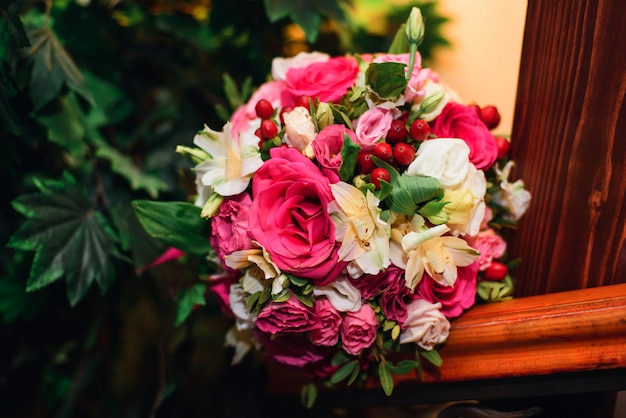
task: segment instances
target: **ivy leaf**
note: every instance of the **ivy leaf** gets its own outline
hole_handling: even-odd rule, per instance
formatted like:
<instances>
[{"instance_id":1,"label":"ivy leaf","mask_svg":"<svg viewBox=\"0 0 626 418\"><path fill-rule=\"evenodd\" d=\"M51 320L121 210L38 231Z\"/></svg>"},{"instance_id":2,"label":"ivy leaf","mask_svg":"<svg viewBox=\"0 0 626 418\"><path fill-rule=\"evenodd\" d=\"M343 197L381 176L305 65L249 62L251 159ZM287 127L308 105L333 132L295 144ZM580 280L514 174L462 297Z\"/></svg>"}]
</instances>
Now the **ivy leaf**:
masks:
<instances>
[{"instance_id":1,"label":"ivy leaf","mask_svg":"<svg viewBox=\"0 0 626 418\"><path fill-rule=\"evenodd\" d=\"M35 118L41 125L47 128L48 140L59 145L69 152L69 154L75 158L80 158L85 155L87 148L85 137L87 130L85 123L85 119L75 94L69 93L58 98L58 106L53 113L47 113L36 115Z\"/></svg>"},{"instance_id":2,"label":"ivy leaf","mask_svg":"<svg viewBox=\"0 0 626 418\"><path fill-rule=\"evenodd\" d=\"M111 170L128 180L133 190L145 190L153 199L157 198L160 192L168 190L168 185L158 177L146 173L142 171L136 166L132 162L131 158L121 153L114 148L103 142L97 145L96 156L111 161Z\"/></svg>"},{"instance_id":3,"label":"ivy leaf","mask_svg":"<svg viewBox=\"0 0 626 418\"><path fill-rule=\"evenodd\" d=\"M24 265L19 260L25 253L18 252L13 259L6 263L7 269L7 275L0 278L0 317L3 323L8 324L20 319L29 319L35 315L44 301L42 293L27 293L25 289L23 277L27 275L22 275L17 266Z\"/></svg>"},{"instance_id":4,"label":"ivy leaf","mask_svg":"<svg viewBox=\"0 0 626 418\"><path fill-rule=\"evenodd\" d=\"M391 62L383 63L371 63L366 71L366 82L379 97L385 99L393 99L402 93L407 88L407 82L404 69L406 64Z\"/></svg>"},{"instance_id":5,"label":"ivy leaf","mask_svg":"<svg viewBox=\"0 0 626 418\"><path fill-rule=\"evenodd\" d=\"M182 289L177 298L177 311L175 321L175 325L179 325L185 321L191 313L196 305L205 305L206 303L205 297L206 285L203 283L198 283Z\"/></svg>"},{"instance_id":6,"label":"ivy leaf","mask_svg":"<svg viewBox=\"0 0 626 418\"><path fill-rule=\"evenodd\" d=\"M20 196L12 202L14 209L28 218L17 232L10 238L8 246L21 251L36 251L27 284L27 291L37 290L65 276L69 301L73 307L82 299L93 282L96 282L103 292L107 289L114 279L113 257L122 258L117 249L117 238L113 230L100 212L95 211L83 196L73 177L66 173L61 181L47 181L36 179L35 183L39 189L38 193Z\"/></svg>"},{"instance_id":7,"label":"ivy leaf","mask_svg":"<svg viewBox=\"0 0 626 418\"><path fill-rule=\"evenodd\" d=\"M10 61L15 55L17 50L30 45L29 41L19 16L21 7L21 1L9 0L2 0L0 3L0 64L4 61Z\"/></svg>"},{"instance_id":8,"label":"ivy leaf","mask_svg":"<svg viewBox=\"0 0 626 418\"><path fill-rule=\"evenodd\" d=\"M47 26L40 27L32 26L27 29L28 39L32 45L28 52L33 62L30 89L30 95L37 111L59 94L64 85L78 93L93 105L93 99L87 87L83 76L71 57L63 47L51 27Z\"/></svg>"},{"instance_id":9,"label":"ivy leaf","mask_svg":"<svg viewBox=\"0 0 626 418\"><path fill-rule=\"evenodd\" d=\"M340 21L345 21L345 14L339 3L349 3L345 1L327 0L319 0L312 2L309 0L264 0L266 13L270 21L274 23L284 18L289 18L295 23L301 26L306 35L308 41L312 43L317 39L322 16L328 17Z\"/></svg>"},{"instance_id":10,"label":"ivy leaf","mask_svg":"<svg viewBox=\"0 0 626 418\"><path fill-rule=\"evenodd\" d=\"M406 23L402 23L399 27L389 48L388 53L391 54L401 54L409 52L409 45L406 40L405 31L406 27Z\"/></svg>"},{"instance_id":11,"label":"ivy leaf","mask_svg":"<svg viewBox=\"0 0 626 418\"><path fill-rule=\"evenodd\" d=\"M187 202L163 202L144 200L133 200L133 205L136 215L146 231L153 237L159 239L168 244L185 252L201 255L208 253L211 249L208 238L201 233L206 225L206 220L200 216L201 208Z\"/></svg>"}]
</instances>

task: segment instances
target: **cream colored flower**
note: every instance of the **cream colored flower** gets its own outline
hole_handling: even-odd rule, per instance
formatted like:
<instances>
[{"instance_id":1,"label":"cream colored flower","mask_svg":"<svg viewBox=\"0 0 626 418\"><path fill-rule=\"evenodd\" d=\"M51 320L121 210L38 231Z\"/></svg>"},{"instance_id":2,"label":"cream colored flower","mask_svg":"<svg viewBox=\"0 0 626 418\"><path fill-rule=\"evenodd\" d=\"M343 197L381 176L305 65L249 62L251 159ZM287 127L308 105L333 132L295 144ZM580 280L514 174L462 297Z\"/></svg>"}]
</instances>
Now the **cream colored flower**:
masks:
<instances>
[{"instance_id":1,"label":"cream colored flower","mask_svg":"<svg viewBox=\"0 0 626 418\"><path fill-rule=\"evenodd\" d=\"M315 138L317 133L313 120L308 110L303 107L299 106L288 113L283 114L285 129L285 134L284 139L287 144L299 150L304 153Z\"/></svg>"},{"instance_id":2,"label":"cream colored flower","mask_svg":"<svg viewBox=\"0 0 626 418\"><path fill-rule=\"evenodd\" d=\"M277 265L272 262L268 253L257 241L252 241L257 248L237 251L227 255L224 257L225 263L228 267L237 270L243 270L255 267L261 270L259 274L252 272L249 274L262 275L266 279L276 278L281 272Z\"/></svg>"},{"instance_id":3,"label":"cream colored flower","mask_svg":"<svg viewBox=\"0 0 626 418\"><path fill-rule=\"evenodd\" d=\"M194 167L198 177L198 195L208 196L214 191L222 196L232 196L243 192L247 187L254 173L263 163L260 153L256 136L244 133L239 136L239 144L232 139L232 125L229 121L224 127L223 132L216 132L205 126L204 130L195 136L194 144L208 153L212 157ZM203 188L210 188L211 192L207 193Z\"/></svg>"},{"instance_id":4,"label":"cream colored flower","mask_svg":"<svg viewBox=\"0 0 626 418\"><path fill-rule=\"evenodd\" d=\"M431 350L437 345L445 342L449 334L450 328L450 323L440 311L442 304L438 302L434 304L422 299L416 299L407 305L408 317L404 324L404 329L400 335L400 343L404 344L412 342L427 350Z\"/></svg>"},{"instance_id":5,"label":"cream colored flower","mask_svg":"<svg viewBox=\"0 0 626 418\"><path fill-rule=\"evenodd\" d=\"M510 218L517 220L524 214L530 204L531 196L530 192L524 189L524 185L523 180L519 179L513 183L509 183L508 178L510 176L510 172L514 165L514 161L508 161L504 168L501 171L497 166L494 166L500 185L501 190L494 194L492 197L493 202L508 209L511 215Z\"/></svg>"},{"instance_id":6,"label":"cream colored flower","mask_svg":"<svg viewBox=\"0 0 626 418\"><path fill-rule=\"evenodd\" d=\"M361 308L362 302L361 294L357 288L353 286L347 278L342 276L325 286L317 287L313 290L313 294L317 297L323 296L327 297L330 302L337 311L342 312L357 312Z\"/></svg>"},{"instance_id":7,"label":"cream colored flower","mask_svg":"<svg viewBox=\"0 0 626 418\"><path fill-rule=\"evenodd\" d=\"M335 200L329 204L329 211L336 228L336 239L343 243L338 253L339 260L352 261L359 267L354 272L369 274L376 274L390 265L389 235L390 225L380 219L381 210L378 206L379 200L369 190L365 196L358 188L343 182L339 182L330 186ZM355 278L356 273L350 273Z\"/></svg>"}]
</instances>

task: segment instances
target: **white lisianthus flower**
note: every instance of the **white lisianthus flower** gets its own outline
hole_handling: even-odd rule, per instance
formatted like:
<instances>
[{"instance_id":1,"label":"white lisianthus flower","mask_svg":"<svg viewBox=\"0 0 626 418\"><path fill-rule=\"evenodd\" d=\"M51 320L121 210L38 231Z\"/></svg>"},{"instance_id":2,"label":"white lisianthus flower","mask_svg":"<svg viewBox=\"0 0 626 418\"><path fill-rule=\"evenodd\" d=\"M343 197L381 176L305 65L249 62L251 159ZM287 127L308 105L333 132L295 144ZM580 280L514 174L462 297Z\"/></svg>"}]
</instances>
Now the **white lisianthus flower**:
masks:
<instances>
[{"instance_id":1,"label":"white lisianthus flower","mask_svg":"<svg viewBox=\"0 0 626 418\"><path fill-rule=\"evenodd\" d=\"M229 121L224 127L223 132L216 132L205 126L204 130L195 136L194 144L208 153L211 158L197 165L195 170L199 178L198 195L211 195L201 188L209 188L222 196L232 196L243 192L247 187L253 175L263 163L258 145L258 137L248 134L240 134L238 143L232 139L232 125Z\"/></svg>"},{"instance_id":2,"label":"white lisianthus flower","mask_svg":"<svg viewBox=\"0 0 626 418\"><path fill-rule=\"evenodd\" d=\"M524 188L523 180L519 179L513 183L509 183L508 179L511 170L514 165L514 161L508 161L504 168L501 170L495 165L495 169L497 176L500 181L500 186L501 190L496 193L492 196L492 201L497 204L508 209L511 215L510 218L517 220L524 214L530 204L531 196L530 192Z\"/></svg>"},{"instance_id":3,"label":"white lisianthus flower","mask_svg":"<svg viewBox=\"0 0 626 418\"><path fill-rule=\"evenodd\" d=\"M469 147L463 140L455 138L438 138L431 140L427 140L422 143L416 153L414 161L407 167L406 174L412 176L429 176L438 179L441 185L445 189L454 189L461 185L467 178L470 168L469 155L470 151Z\"/></svg>"},{"instance_id":4,"label":"white lisianthus flower","mask_svg":"<svg viewBox=\"0 0 626 418\"><path fill-rule=\"evenodd\" d=\"M447 90L441 84L437 83L430 79L426 79L420 87L420 91L415 91L416 95L423 96L423 100L415 101L412 106L413 110L417 110L421 108L420 118L427 122L430 122L440 115L444 107L451 99L450 95Z\"/></svg>"},{"instance_id":5,"label":"white lisianthus flower","mask_svg":"<svg viewBox=\"0 0 626 418\"><path fill-rule=\"evenodd\" d=\"M236 325L233 325L227 332L225 336L225 347L234 347L234 354L231 361L231 365L239 364L252 347L256 348L257 350L261 348L260 344L252 336L250 330L239 330Z\"/></svg>"},{"instance_id":6,"label":"white lisianthus flower","mask_svg":"<svg viewBox=\"0 0 626 418\"><path fill-rule=\"evenodd\" d=\"M344 277L340 277L325 286L317 287L313 290L313 294L317 297L323 296L327 297L330 302L335 309L340 312L357 312L361 308L362 300L360 291L350 283L348 279Z\"/></svg>"},{"instance_id":7,"label":"white lisianthus flower","mask_svg":"<svg viewBox=\"0 0 626 418\"><path fill-rule=\"evenodd\" d=\"M297 149L306 154L305 152L308 148L312 149L310 145L315 138L317 133L314 122L309 112L306 108L298 106L291 111L283 115L285 128L285 134L284 139L285 143Z\"/></svg>"},{"instance_id":8,"label":"white lisianthus flower","mask_svg":"<svg viewBox=\"0 0 626 418\"><path fill-rule=\"evenodd\" d=\"M470 163L468 173L465 180L457 190L450 190L444 189L444 196L442 201L450 202L443 207L443 211L450 217L446 223L451 229L452 235L476 235L479 231L482 220L483 220L486 206L484 200L487 185L485 176L483 171L477 169L474 165Z\"/></svg>"},{"instance_id":9,"label":"white lisianthus flower","mask_svg":"<svg viewBox=\"0 0 626 418\"><path fill-rule=\"evenodd\" d=\"M282 272L276 264L271 261L269 254L256 240L251 242L258 248L254 248L246 250L235 251L232 253L225 256L224 259L227 266L233 269L238 270L249 269L252 265L260 270L265 279L271 279L276 277Z\"/></svg>"},{"instance_id":10,"label":"white lisianthus flower","mask_svg":"<svg viewBox=\"0 0 626 418\"><path fill-rule=\"evenodd\" d=\"M285 283L287 279L287 275L281 274L272 282L272 289L271 294L273 295L277 295L282 292L285 288Z\"/></svg>"},{"instance_id":11,"label":"white lisianthus flower","mask_svg":"<svg viewBox=\"0 0 626 418\"><path fill-rule=\"evenodd\" d=\"M380 219L381 210L378 206L380 200L368 190L366 196L356 187L344 182L339 182L331 185L331 189L335 200L327 206L336 228L336 239L342 243L338 253L339 260L352 261L357 264L361 272L368 274L376 274L390 265L389 242L390 225Z\"/></svg>"},{"instance_id":12,"label":"white lisianthus flower","mask_svg":"<svg viewBox=\"0 0 626 418\"><path fill-rule=\"evenodd\" d=\"M291 68L298 68L305 67L316 62L324 62L329 60L330 56L327 54L319 52L301 52L293 57L285 58L281 57L277 57L272 60L272 64L271 73L274 80L278 80L285 81L287 71Z\"/></svg>"},{"instance_id":13,"label":"white lisianthus flower","mask_svg":"<svg viewBox=\"0 0 626 418\"><path fill-rule=\"evenodd\" d=\"M232 311L235 316L236 322L236 326L238 330L251 330L255 327L256 315L252 314L246 306L245 299L246 294L241 283L231 284L229 296L229 304Z\"/></svg>"},{"instance_id":14,"label":"white lisianthus flower","mask_svg":"<svg viewBox=\"0 0 626 418\"><path fill-rule=\"evenodd\" d=\"M408 317L403 326L404 330L400 333L400 343L404 344L413 342L426 350L431 350L437 345L445 342L448 337L450 329L450 324L446 317L440 311L442 304L438 302L434 304L422 299L416 299L407 305Z\"/></svg>"}]
</instances>

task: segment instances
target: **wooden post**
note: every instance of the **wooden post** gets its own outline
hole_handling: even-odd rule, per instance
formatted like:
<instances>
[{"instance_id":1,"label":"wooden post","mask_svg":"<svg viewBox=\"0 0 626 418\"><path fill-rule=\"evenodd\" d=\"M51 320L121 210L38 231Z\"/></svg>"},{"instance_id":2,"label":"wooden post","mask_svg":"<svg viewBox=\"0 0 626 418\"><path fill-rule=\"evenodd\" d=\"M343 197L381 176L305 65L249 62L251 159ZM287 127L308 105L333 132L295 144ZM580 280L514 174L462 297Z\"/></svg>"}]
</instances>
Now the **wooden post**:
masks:
<instances>
[{"instance_id":1,"label":"wooden post","mask_svg":"<svg viewBox=\"0 0 626 418\"><path fill-rule=\"evenodd\" d=\"M610 0L572 0L565 2L546 0L529 0L528 6L512 135L513 143L512 155L517 164L516 177L521 177L533 195L533 201L519 228L510 239L510 253L524 260L514 275L518 278L516 296L533 295L599 286L626 282L626 2Z\"/></svg>"}]
</instances>

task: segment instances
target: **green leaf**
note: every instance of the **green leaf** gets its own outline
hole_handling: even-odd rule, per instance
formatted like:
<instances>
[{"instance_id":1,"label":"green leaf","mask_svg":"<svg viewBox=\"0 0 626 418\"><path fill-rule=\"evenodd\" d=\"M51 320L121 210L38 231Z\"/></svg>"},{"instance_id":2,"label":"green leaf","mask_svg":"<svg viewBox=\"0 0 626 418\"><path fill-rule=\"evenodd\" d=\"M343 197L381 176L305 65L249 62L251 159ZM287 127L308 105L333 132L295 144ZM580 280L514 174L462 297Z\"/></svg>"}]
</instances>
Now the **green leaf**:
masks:
<instances>
[{"instance_id":1,"label":"green leaf","mask_svg":"<svg viewBox=\"0 0 626 418\"><path fill-rule=\"evenodd\" d=\"M144 200L134 200L133 205L136 215L146 231L153 237L159 239L168 244L185 252L201 255L208 253L211 249L208 238L203 235L202 231L206 225L206 221L200 216L201 208L187 202L163 202Z\"/></svg>"},{"instance_id":2,"label":"green leaf","mask_svg":"<svg viewBox=\"0 0 626 418\"><path fill-rule=\"evenodd\" d=\"M391 62L383 63L371 63L366 71L366 82L379 97L385 99L394 99L406 89L407 85L407 81L405 75L405 70L406 64Z\"/></svg>"},{"instance_id":3,"label":"green leaf","mask_svg":"<svg viewBox=\"0 0 626 418\"><path fill-rule=\"evenodd\" d=\"M392 394L394 388L394 384L392 376L386 362L384 361L379 363L378 372L380 380L381 385L386 395L389 396Z\"/></svg>"},{"instance_id":4,"label":"green leaf","mask_svg":"<svg viewBox=\"0 0 626 418\"><path fill-rule=\"evenodd\" d=\"M61 92L61 88L65 85L79 94L93 105L93 99L86 85L83 75L70 56L63 47L51 27L44 26L42 27L29 27L27 31L31 47L28 52L31 57L33 64L31 76L30 95L36 110L41 108Z\"/></svg>"},{"instance_id":5,"label":"green leaf","mask_svg":"<svg viewBox=\"0 0 626 418\"><path fill-rule=\"evenodd\" d=\"M22 2L17 0L5 1L0 2L0 63L10 61L17 54L17 50L30 45L29 41L19 16Z\"/></svg>"},{"instance_id":6,"label":"green leaf","mask_svg":"<svg viewBox=\"0 0 626 418\"><path fill-rule=\"evenodd\" d=\"M421 356L423 357L432 364L436 366L441 366L443 362L438 352L434 349L427 351L420 351Z\"/></svg>"},{"instance_id":7,"label":"green leaf","mask_svg":"<svg viewBox=\"0 0 626 418\"><path fill-rule=\"evenodd\" d=\"M88 121L92 127L99 127L105 125L111 125L119 123L128 118L134 108L133 104L131 100L124 91L114 84L107 81L97 76L90 72L86 71L84 73L86 84L93 96L94 100L94 105L90 110L87 116Z\"/></svg>"},{"instance_id":8,"label":"green leaf","mask_svg":"<svg viewBox=\"0 0 626 418\"><path fill-rule=\"evenodd\" d=\"M303 278L290 275L288 275L289 281L290 282L295 286L298 287L303 287L309 283L310 283L308 280Z\"/></svg>"},{"instance_id":9,"label":"green leaf","mask_svg":"<svg viewBox=\"0 0 626 418\"><path fill-rule=\"evenodd\" d=\"M341 367L331 376L330 381L333 384L339 383L347 378L352 374L354 369L359 367L357 360L353 360L346 363Z\"/></svg>"},{"instance_id":10,"label":"green leaf","mask_svg":"<svg viewBox=\"0 0 626 418\"><path fill-rule=\"evenodd\" d=\"M348 354L343 351L340 350L335 354L331 360L331 365L334 366L338 366L352 359Z\"/></svg>"},{"instance_id":11,"label":"green leaf","mask_svg":"<svg viewBox=\"0 0 626 418\"><path fill-rule=\"evenodd\" d=\"M75 158L79 159L85 155L87 150L87 145L85 139L87 129L85 123L85 118L75 95L71 93L60 96L57 102L59 106L54 113L46 113L35 115L35 119L43 126L47 128L48 140L59 145L65 149Z\"/></svg>"},{"instance_id":12,"label":"green leaf","mask_svg":"<svg viewBox=\"0 0 626 418\"><path fill-rule=\"evenodd\" d=\"M344 134L344 142L341 151L342 162L340 168L339 175L342 181L350 183L354 175L354 171L357 163L358 154L361 149L359 145L352 141L348 134Z\"/></svg>"},{"instance_id":13,"label":"green leaf","mask_svg":"<svg viewBox=\"0 0 626 418\"><path fill-rule=\"evenodd\" d=\"M164 181L157 177L144 172L134 165L130 157L124 155L112 147L103 142L97 144L96 156L110 161L112 171L127 179L130 183L131 189L136 190L144 190L153 198L157 198L160 192L168 190L169 186Z\"/></svg>"},{"instance_id":14,"label":"green leaf","mask_svg":"<svg viewBox=\"0 0 626 418\"><path fill-rule=\"evenodd\" d=\"M177 309L175 321L175 325L179 325L185 321L191 313L193 309L196 305L205 305L206 303L205 296L206 284L202 283L198 283L182 289L179 294L176 301Z\"/></svg>"},{"instance_id":15,"label":"green leaf","mask_svg":"<svg viewBox=\"0 0 626 418\"><path fill-rule=\"evenodd\" d=\"M102 214L94 210L90 203L85 200L73 177L67 173L61 181L36 181L40 193L20 196L12 202L14 208L27 219L17 232L11 237L8 246L18 250L36 252L28 280L27 291L37 290L65 276L67 284L68 297L72 305L78 304L93 282L97 283L102 291L106 290L114 279L115 273L113 257L121 258L116 246L117 238L114 232Z\"/></svg>"},{"instance_id":16,"label":"green leaf","mask_svg":"<svg viewBox=\"0 0 626 418\"><path fill-rule=\"evenodd\" d=\"M0 278L0 317L5 325L20 319L30 319L35 315L44 301L42 293L27 293L25 279L27 272L22 276L21 272L15 267L19 264L26 264L18 262L17 258L22 258L23 253L16 253L16 259L12 260L6 263L7 269L7 275Z\"/></svg>"},{"instance_id":17,"label":"green leaf","mask_svg":"<svg viewBox=\"0 0 626 418\"><path fill-rule=\"evenodd\" d=\"M409 52L409 44L407 43L405 34L406 22L400 25L388 50L388 54L401 54Z\"/></svg>"},{"instance_id":18,"label":"green leaf","mask_svg":"<svg viewBox=\"0 0 626 418\"><path fill-rule=\"evenodd\" d=\"M343 10L340 6L340 3L347 3L346 1L328 0L319 0L312 2L309 0L264 0L266 13L270 21L274 23L284 18L289 18L294 22L301 26L306 35L307 40L312 43L316 40L319 33L319 27L323 16L331 18L338 21L345 21L345 14Z\"/></svg>"},{"instance_id":19,"label":"green leaf","mask_svg":"<svg viewBox=\"0 0 626 418\"><path fill-rule=\"evenodd\" d=\"M392 373L399 375L408 373L413 370L417 369L419 366L419 362L412 360L402 360L394 365L390 363L386 363L389 369Z\"/></svg>"},{"instance_id":20,"label":"green leaf","mask_svg":"<svg viewBox=\"0 0 626 418\"><path fill-rule=\"evenodd\" d=\"M317 397L317 386L313 383L308 383L302 386L300 396L301 394L301 401L303 406L308 410L312 409Z\"/></svg>"}]
</instances>

